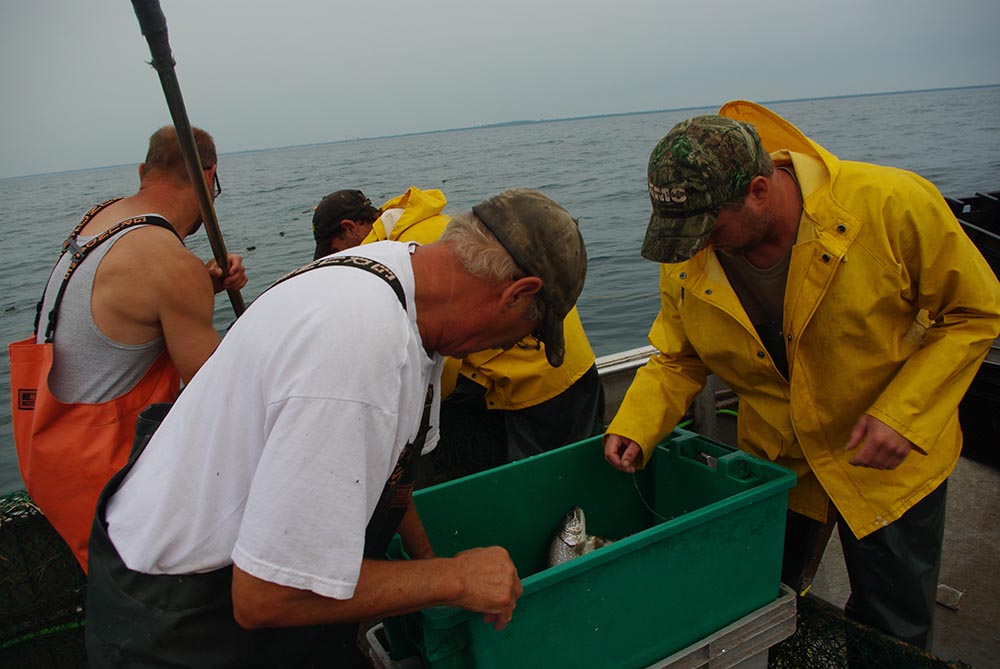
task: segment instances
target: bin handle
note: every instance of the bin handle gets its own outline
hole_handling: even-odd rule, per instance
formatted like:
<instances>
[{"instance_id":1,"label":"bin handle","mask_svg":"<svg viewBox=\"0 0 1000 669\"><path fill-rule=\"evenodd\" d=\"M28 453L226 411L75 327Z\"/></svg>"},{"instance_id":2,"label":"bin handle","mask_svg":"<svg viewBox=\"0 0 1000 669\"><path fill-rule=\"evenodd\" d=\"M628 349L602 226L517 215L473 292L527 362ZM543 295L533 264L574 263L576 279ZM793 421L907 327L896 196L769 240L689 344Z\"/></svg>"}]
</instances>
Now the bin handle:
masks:
<instances>
[{"instance_id":1,"label":"bin handle","mask_svg":"<svg viewBox=\"0 0 1000 669\"><path fill-rule=\"evenodd\" d=\"M716 471L718 467L718 459L715 457L703 451L697 451L691 459L701 463L710 469Z\"/></svg>"}]
</instances>

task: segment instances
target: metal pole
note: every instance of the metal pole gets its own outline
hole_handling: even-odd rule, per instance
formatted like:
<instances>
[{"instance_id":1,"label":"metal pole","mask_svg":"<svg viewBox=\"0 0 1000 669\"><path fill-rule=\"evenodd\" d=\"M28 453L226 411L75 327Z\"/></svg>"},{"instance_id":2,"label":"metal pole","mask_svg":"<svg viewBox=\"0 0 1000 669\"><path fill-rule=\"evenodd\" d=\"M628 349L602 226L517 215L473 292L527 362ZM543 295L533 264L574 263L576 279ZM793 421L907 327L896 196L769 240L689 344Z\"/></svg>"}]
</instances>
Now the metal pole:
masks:
<instances>
[{"instance_id":1,"label":"metal pole","mask_svg":"<svg viewBox=\"0 0 1000 669\"><path fill-rule=\"evenodd\" d=\"M188 118L174 67L175 63L170 49L166 21L158 0L131 0L143 34L148 42L152 58L151 64L158 73L181 148L191 183L195 189L202 218L215 259L224 276L228 269L227 252L207 184L205 180L192 129ZM227 289L228 294L237 318L245 311L244 301L238 289Z\"/></svg>"}]
</instances>

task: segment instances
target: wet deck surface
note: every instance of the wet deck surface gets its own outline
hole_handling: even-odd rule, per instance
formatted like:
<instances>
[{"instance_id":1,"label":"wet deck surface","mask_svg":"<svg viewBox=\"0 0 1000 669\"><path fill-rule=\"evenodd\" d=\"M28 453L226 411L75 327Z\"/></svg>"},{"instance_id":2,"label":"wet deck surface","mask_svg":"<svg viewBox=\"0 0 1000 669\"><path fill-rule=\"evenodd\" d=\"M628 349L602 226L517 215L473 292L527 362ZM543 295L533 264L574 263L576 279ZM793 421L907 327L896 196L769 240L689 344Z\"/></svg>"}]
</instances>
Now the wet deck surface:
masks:
<instances>
[{"instance_id":1,"label":"wet deck surface","mask_svg":"<svg viewBox=\"0 0 1000 669\"><path fill-rule=\"evenodd\" d=\"M939 583L961 593L956 611L942 605L940 596L936 612L932 653L942 659L963 661L976 669L992 669L1000 667L1000 469L962 457L949 480L944 546ZM851 593L838 537L835 531L826 550L810 593L842 609ZM1000 443L1000 435L992 436Z\"/></svg>"}]
</instances>

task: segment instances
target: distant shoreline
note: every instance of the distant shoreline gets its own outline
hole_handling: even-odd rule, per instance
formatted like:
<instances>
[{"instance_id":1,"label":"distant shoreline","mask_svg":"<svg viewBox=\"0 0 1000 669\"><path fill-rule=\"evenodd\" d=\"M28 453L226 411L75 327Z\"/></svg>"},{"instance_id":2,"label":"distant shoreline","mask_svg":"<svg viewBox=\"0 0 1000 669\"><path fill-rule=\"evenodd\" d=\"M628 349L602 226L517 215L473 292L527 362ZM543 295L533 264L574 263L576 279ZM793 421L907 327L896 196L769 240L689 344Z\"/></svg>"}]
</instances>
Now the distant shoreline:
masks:
<instances>
[{"instance_id":1,"label":"distant shoreline","mask_svg":"<svg viewBox=\"0 0 1000 669\"><path fill-rule=\"evenodd\" d=\"M569 121L655 114L669 112L714 109L719 105L699 105L651 110L597 114L547 119L527 119L434 130L429 130L328 141L307 144L244 150L221 155L235 155L277 150L308 147L359 141L405 137L463 131ZM816 97L758 101L761 105L785 103L896 95L993 88L1000 87L1000 83L982 85L947 87L866 93L836 95Z\"/></svg>"},{"instance_id":2,"label":"distant shoreline","mask_svg":"<svg viewBox=\"0 0 1000 669\"><path fill-rule=\"evenodd\" d=\"M651 110L597 114L547 119L530 119L516 120L479 125L352 138L311 143L250 149L218 154L222 156L248 154L365 141L397 138L475 130L580 120L646 115L670 112L714 109L718 105L701 105ZM801 102L923 93L983 89L1000 87L1000 83L977 85L863 93L758 101L764 105ZM107 169L130 166L135 163L118 164L6 177L0 178L0 180L11 180Z\"/></svg>"},{"instance_id":3,"label":"distant shoreline","mask_svg":"<svg viewBox=\"0 0 1000 669\"><path fill-rule=\"evenodd\" d=\"M690 111L706 109L714 109L719 105L699 105L682 107L626 112L618 112L548 119L518 120L447 129L414 132L352 139L276 148L300 148L304 146L319 146L325 144L340 143L348 141L357 141L461 131L567 121L645 115L681 111ZM836 95L806 98L798 98L756 101L763 105L786 103L895 95L981 89L1000 87L1000 83L981 85L893 91ZM248 150L234 153L251 153L257 151L275 149L261 149L257 150Z\"/></svg>"}]
</instances>

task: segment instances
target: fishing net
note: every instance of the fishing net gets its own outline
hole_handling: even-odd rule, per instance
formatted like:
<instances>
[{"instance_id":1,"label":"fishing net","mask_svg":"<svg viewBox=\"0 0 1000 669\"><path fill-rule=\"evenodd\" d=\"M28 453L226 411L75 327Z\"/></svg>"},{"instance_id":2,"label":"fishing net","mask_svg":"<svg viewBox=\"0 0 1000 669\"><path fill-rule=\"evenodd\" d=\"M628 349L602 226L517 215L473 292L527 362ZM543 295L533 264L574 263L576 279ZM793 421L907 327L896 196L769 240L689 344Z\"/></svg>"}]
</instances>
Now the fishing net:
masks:
<instances>
[{"instance_id":1,"label":"fishing net","mask_svg":"<svg viewBox=\"0 0 1000 669\"><path fill-rule=\"evenodd\" d=\"M86 578L69 548L23 490L0 498L0 666L35 667L86 667L83 633L85 588Z\"/></svg>"},{"instance_id":2,"label":"fishing net","mask_svg":"<svg viewBox=\"0 0 1000 669\"><path fill-rule=\"evenodd\" d=\"M770 669L973 669L961 661L947 661L936 657L920 649L865 625L846 619L843 612L818 598L809 596L798 598L795 634L770 649L768 665Z\"/></svg>"},{"instance_id":3,"label":"fishing net","mask_svg":"<svg viewBox=\"0 0 1000 669\"><path fill-rule=\"evenodd\" d=\"M554 417L558 407L547 406L541 413L533 413L545 404L520 411L488 410L484 394L486 389L460 376L456 390L440 403L440 439L435 449L419 459L417 467L416 484L417 489L445 482L506 464L527 454L544 451L556 440L567 439L573 434L580 439L603 433L604 425L594 425L594 417L587 415L587 409L570 409L567 416ZM543 427L536 431L535 426L560 419L580 421L566 424L568 430L549 432ZM602 389L597 410L599 416L604 414L604 395ZM565 396L576 397L581 393L570 389ZM588 397L581 407L590 407L592 399Z\"/></svg>"},{"instance_id":4,"label":"fishing net","mask_svg":"<svg viewBox=\"0 0 1000 669\"><path fill-rule=\"evenodd\" d=\"M440 441L434 450L420 458L417 465L416 487L421 488L440 483L495 467L507 463L505 422L501 412L483 410L473 404L441 402L441 430Z\"/></svg>"}]
</instances>

